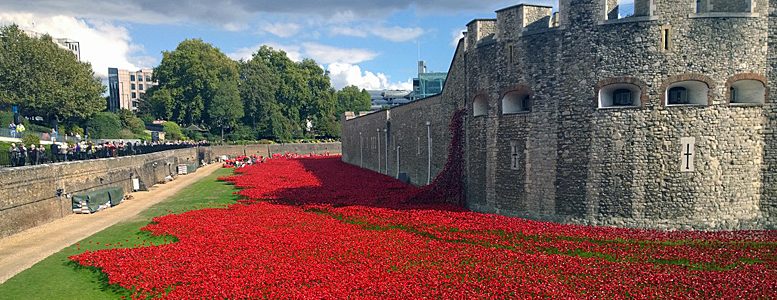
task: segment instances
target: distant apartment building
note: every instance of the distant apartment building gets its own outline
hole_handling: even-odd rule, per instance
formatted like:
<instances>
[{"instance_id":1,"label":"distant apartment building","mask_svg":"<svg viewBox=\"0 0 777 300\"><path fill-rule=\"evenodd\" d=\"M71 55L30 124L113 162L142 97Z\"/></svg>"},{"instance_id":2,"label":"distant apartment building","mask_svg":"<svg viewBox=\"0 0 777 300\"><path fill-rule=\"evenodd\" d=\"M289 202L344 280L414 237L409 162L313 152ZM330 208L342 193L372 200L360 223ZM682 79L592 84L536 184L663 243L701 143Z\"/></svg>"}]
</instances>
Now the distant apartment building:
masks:
<instances>
[{"instance_id":1,"label":"distant apartment building","mask_svg":"<svg viewBox=\"0 0 777 300\"><path fill-rule=\"evenodd\" d=\"M146 92L150 88L158 84L152 80L153 74L153 69L142 69L137 71L121 70L117 68L109 68L108 77L108 87L109 91L108 106L109 111L115 112L124 109L137 111L142 97Z\"/></svg>"},{"instance_id":2,"label":"distant apartment building","mask_svg":"<svg viewBox=\"0 0 777 300\"><path fill-rule=\"evenodd\" d=\"M51 37L51 41L61 48L67 50L75 55L78 61L81 61L80 42L67 38L59 38ZM35 38L41 38L45 36L45 34L39 33L34 31L27 30L23 31L29 36Z\"/></svg>"},{"instance_id":3,"label":"distant apartment building","mask_svg":"<svg viewBox=\"0 0 777 300\"><path fill-rule=\"evenodd\" d=\"M444 72L427 72L427 68L424 61L418 61L418 77L413 79L413 94L411 98L415 100L421 99L433 96L441 93L445 84L448 73Z\"/></svg>"}]
</instances>

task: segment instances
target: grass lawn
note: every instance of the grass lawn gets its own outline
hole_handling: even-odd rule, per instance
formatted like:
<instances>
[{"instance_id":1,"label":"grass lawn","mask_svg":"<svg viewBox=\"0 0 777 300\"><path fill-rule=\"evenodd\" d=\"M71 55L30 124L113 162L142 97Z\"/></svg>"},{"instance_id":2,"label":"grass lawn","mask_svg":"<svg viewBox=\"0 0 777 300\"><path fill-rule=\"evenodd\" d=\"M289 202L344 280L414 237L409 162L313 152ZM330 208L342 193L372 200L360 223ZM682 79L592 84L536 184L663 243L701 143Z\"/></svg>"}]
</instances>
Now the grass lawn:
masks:
<instances>
[{"instance_id":1,"label":"grass lawn","mask_svg":"<svg viewBox=\"0 0 777 300\"><path fill-rule=\"evenodd\" d=\"M239 197L232 194L235 190L233 186L217 181L217 177L231 174L232 169L219 169L211 175L183 190L167 201L154 205L134 218L117 224L60 251L10 279L0 286L0 299L115 299L132 294L127 290L107 284L107 277L97 270L81 267L69 261L68 256L82 253L87 250L95 250L111 248L123 248L170 242L170 237L152 237L147 233L138 230L148 224L153 217L212 207L221 207L235 202Z\"/></svg>"}]
</instances>

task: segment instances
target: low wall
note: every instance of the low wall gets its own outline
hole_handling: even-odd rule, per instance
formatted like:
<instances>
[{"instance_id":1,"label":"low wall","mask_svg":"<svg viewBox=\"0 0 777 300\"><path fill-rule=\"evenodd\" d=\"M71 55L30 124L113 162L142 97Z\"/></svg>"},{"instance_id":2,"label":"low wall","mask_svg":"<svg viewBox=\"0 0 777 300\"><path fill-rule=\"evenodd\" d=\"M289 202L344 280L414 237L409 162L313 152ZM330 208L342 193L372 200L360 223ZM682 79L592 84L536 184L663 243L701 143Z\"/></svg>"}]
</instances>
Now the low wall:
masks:
<instances>
[{"instance_id":1,"label":"low wall","mask_svg":"<svg viewBox=\"0 0 777 300\"><path fill-rule=\"evenodd\" d=\"M177 164L198 164L198 149L190 148L133 156L51 164L13 168L0 169L0 238L61 218L72 213L71 204L69 197L57 197L57 190L61 189L66 196L87 191L117 186L122 187L127 194L132 188L132 177L139 178L143 185L149 187L163 180L166 176L176 173Z\"/></svg>"},{"instance_id":2,"label":"low wall","mask_svg":"<svg viewBox=\"0 0 777 300\"><path fill-rule=\"evenodd\" d=\"M269 157L275 154L293 153L302 154L341 154L341 143L316 143L294 144L270 144L248 145L211 146L213 159L223 155L231 156L250 155L257 155L265 157Z\"/></svg>"}]
</instances>

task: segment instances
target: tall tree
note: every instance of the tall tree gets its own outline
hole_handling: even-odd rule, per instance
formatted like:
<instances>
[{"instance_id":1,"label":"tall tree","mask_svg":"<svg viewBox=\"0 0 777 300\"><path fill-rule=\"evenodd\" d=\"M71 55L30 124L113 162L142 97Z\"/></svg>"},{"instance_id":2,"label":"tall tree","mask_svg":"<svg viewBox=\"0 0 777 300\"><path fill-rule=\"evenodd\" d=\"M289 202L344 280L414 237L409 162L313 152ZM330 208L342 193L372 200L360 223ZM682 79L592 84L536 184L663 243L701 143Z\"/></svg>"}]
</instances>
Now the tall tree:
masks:
<instances>
[{"instance_id":1,"label":"tall tree","mask_svg":"<svg viewBox=\"0 0 777 300\"><path fill-rule=\"evenodd\" d=\"M106 102L102 95L106 89L95 76L90 64L79 62L71 52L60 48L53 42L50 36L45 35L39 38L30 37L15 25L0 28L0 103L18 105L22 114L40 116L50 120L67 121L78 121L87 119L96 113L105 109Z\"/></svg>"},{"instance_id":2,"label":"tall tree","mask_svg":"<svg viewBox=\"0 0 777 300\"><path fill-rule=\"evenodd\" d=\"M237 82L231 81L222 81L215 95L208 112L215 125L221 129L221 133L222 141L224 138L224 128L234 128L237 124L240 118L244 117L243 104L240 97L240 93L237 86Z\"/></svg>"},{"instance_id":3,"label":"tall tree","mask_svg":"<svg viewBox=\"0 0 777 300\"><path fill-rule=\"evenodd\" d=\"M260 58L240 62L240 76L239 89L244 105L244 124L252 128L256 138L276 138L272 133L272 122L271 118L274 107L277 106L276 95L280 79L279 75L271 69L265 61Z\"/></svg>"},{"instance_id":4,"label":"tall tree","mask_svg":"<svg viewBox=\"0 0 777 300\"><path fill-rule=\"evenodd\" d=\"M237 63L230 59L215 47L198 39L192 39L181 42L174 51L164 52L162 62L154 71L154 76L158 80L160 89L169 91L173 103L170 108L170 117L175 121L182 124L212 124L213 120L209 113L212 102L218 89L222 82L237 82L238 78Z\"/></svg>"},{"instance_id":5,"label":"tall tree","mask_svg":"<svg viewBox=\"0 0 777 300\"><path fill-rule=\"evenodd\" d=\"M352 111L356 112L369 110L371 106L371 95L364 89L360 90L357 86L348 86L337 92L337 114L339 118L345 111Z\"/></svg>"}]
</instances>

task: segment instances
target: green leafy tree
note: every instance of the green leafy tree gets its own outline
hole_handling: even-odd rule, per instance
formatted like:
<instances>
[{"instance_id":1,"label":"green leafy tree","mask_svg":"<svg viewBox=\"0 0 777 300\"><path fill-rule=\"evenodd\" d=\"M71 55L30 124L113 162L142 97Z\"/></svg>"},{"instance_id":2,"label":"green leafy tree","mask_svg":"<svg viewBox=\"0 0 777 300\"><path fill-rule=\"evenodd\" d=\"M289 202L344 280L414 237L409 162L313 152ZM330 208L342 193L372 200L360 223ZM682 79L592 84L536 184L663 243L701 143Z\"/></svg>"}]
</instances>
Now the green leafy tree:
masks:
<instances>
[{"instance_id":1,"label":"green leafy tree","mask_svg":"<svg viewBox=\"0 0 777 300\"><path fill-rule=\"evenodd\" d=\"M238 89L237 82L227 81L222 81L209 108L208 112L215 125L221 129L221 133L222 141L224 138L224 132L225 128L233 128L237 125L239 120L244 116L243 105L240 97L240 93Z\"/></svg>"},{"instance_id":2,"label":"green leafy tree","mask_svg":"<svg viewBox=\"0 0 777 300\"><path fill-rule=\"evenodd\" d=\"M229 82L238 82L237 63L230 59L215 47L198 39L182 41L174 51L164 52L162 62L154 71L155 78L159 83L159 90L167 90L172 101L168 101L167 95L162 94L158 100L153 102L159 105L163 105L171 120L184 124L211 124L213 120L208 112L220 84L224 81Z\"/></svg>"},{"instance_id":3,"label":"green leafy tree","mask_svg":"<svg viewBox=\"0 0 777 300\"><path fill-rule=\"evenodd\" d=\"M19 105L21 114L41 116L51 121L71 121L86 120L96 113L105 109L106 102L102 95L106 89L95 76L90 64L81 62L70 52L60 48L52 41L50 36L35 38L27 35L15 25L0 28L0 104Z\"/></svg>"},{"instance_id":4,"label":"green leafy tree","mask_svg":"<svg viewBox=\"0 0 777 300\"><path fill-rule=\"evenodd\" d=\"M357 86L348 86L337 92L337 113L338 117L342 116L345 112L350 111L357 112L370 110L371 104L371 95L364 89L360 90Z\"/></svg>"},{"instance_id":5,"label":"green leafy tree","mask_svg":"<svg viewBox=\"0 0 777 300\"><path fill-rule=\"evenodd\" d=\"M169 120L172 116L174 101L169 89L161 89L156 86L149 89L144 95L144 99L140 103L139 112L142 118L144 116L152 121L156 119L163 120Z\"/></svg>"},{"instance_id":6,"label":"green leafy tree","mask_svg":"<svg viewBox=\"0 0 777 300\"><path fill-rule=\"evenodd\" d=\"M168 140L184 140L185 136L183 135L181 127L176 123L171 121L170 121L163 123L163 131L165 134L165 138Z\"/></svg>"},{"instance_id":7,"label":"green leafy tree","mask_svg":"<svg viewBox=\"0 0 777 300\"><path fill-rule=\"evenodd\" d=\"M129 110L123 109L118 112L121 122L123 128L129 130L132 134L137 135L143 135L145 130L145 126L144 122L131 111Z\"/></svg>"},{"instance_id":8,"label":"green leafy tree","mask_svg":"<svg viewBox=\"0 0 777 300\"><path fill-rule=\"evenodd\" d=\"M120 118L117 114L109 112L98 112L86 123L86 127L90 135L90 138L103 139L116 138L120 137L120 131L122 130L122 126Z\"/></svg>"},{"instance_id":9,"label":"green leafy tree","mask_svg":"<svg viewBox=\"0 0 777 300\"><path fill-rule=\"evenodd\" d=\"M273 107L277 106L276 96L278 87L280 83L280 77L277 73L273 71L265 60L260 58L240 62L240 75L239 88L241 97L243 101L244 113L243 123L253 129L255 133L255 138L274 138L272 131L272 122L271 117Z\"/></svg>"}]
</instances>

